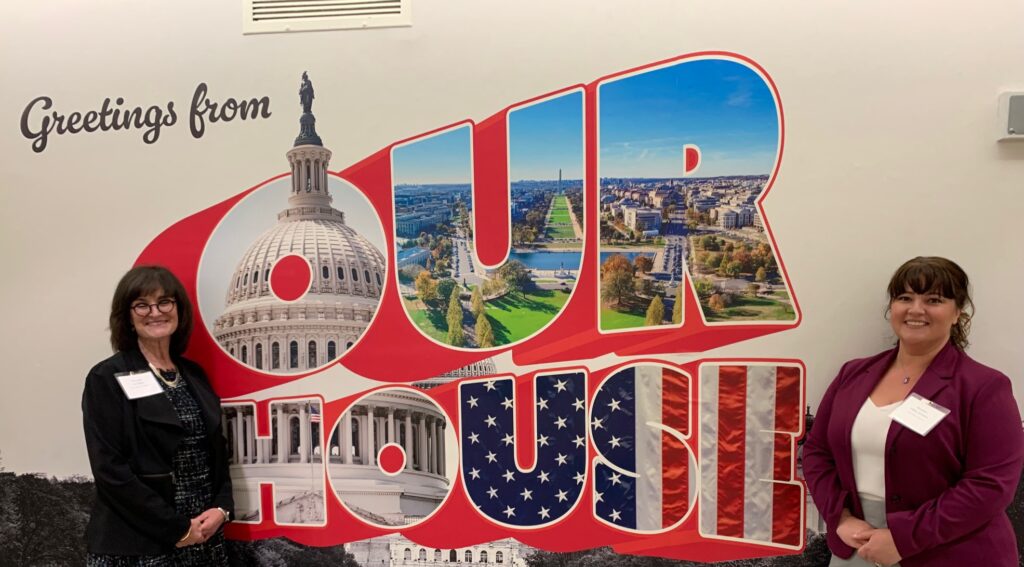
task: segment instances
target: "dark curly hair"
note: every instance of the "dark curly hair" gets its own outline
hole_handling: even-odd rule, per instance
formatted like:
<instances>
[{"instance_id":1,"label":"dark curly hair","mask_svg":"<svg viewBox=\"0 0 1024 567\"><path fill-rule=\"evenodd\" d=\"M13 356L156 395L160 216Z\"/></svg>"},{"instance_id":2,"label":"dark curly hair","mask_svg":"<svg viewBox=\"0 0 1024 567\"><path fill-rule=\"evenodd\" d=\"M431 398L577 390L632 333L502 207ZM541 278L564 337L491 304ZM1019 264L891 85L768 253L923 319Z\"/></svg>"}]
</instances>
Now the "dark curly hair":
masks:
<instances>
[{"instance_id":1,"label":"dark curly hair","mask_svg":"<svg viewBox=\"0 0 1024 567\"><path fill-rule=\"evenodd\" d=\"M950 339L961 350L965 350L969 343L967 338L974 312L974 305L970 295L968 276L964 270L953 261L940 257L916 257L906 262L897 269L889 282L888 289L890 304L900 295L909 290L919 294L935 293L953 301L961 313L957 321L950 330Z\"/></svg>"},{"instance_id":2,"label":"dark curly hair","mask_svg":"<svg viewBox=\"0 0 1024 567\"><path fill-rule=\"evenodd\" d=\"M133 267L122 277L117 286L112 300L109 321L111 347L116 351L124 351L138 349L137 336L132 322L131 304L140 297L160 291L177 302L178 325L171 338L170 350L171 356L180 356L186 349L193 327L192 305L184 286L176 276L165 267L153 265Z\"/></svg>"}]
</instances>

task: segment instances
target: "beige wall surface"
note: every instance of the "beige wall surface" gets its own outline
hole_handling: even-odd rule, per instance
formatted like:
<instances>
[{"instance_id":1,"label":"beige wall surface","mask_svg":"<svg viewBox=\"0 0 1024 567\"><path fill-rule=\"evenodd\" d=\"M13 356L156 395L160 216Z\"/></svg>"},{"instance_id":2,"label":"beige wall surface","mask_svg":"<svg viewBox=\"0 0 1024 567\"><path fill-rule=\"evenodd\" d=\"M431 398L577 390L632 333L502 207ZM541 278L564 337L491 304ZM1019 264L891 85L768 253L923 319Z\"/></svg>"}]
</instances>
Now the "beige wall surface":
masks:
<instances>
[{"instance_id":1,"label":"beige wall surface","mask_svg":"<svg viewBox=\"0 0 1024 567\"><path fill-rule=\"evenodd\" d=\"M1024 398L1021 316L1024 310L1021 220L1024 209L1024 144L995 143L996 101L1001 90L1024 90L1023 4L1013 0L938 5L934 2L700 1L657 0L639 3L448 0L414 2L413 27L242 36L240 2L79 2L56 0L43 3L2 3L0 42L0 272L0 466L16 472L40 471L59 476L88 473L78 409L83 378L91 365L108 355L106 316L113 285L149 241L172 223L288 169L283 155L296 132L298 78L307 69L317 88L316 114L337 171L400 139L466 118L481 119L510 104L562 87L677 55L713 49L742 53L765 68L778 86L785 112L786 140L778 178L764 205L804 315L799 328L709 352L713 356L793 357L806 361L808 399L813 408L842 361L880 351L893 340L883 316L885 283L895 266L912 255L944 255L958 260L973 278L977 312L969 354L1013 377L1018 403ZM22 111L35 97L46 94L59 112L94 110L105 97L125 97L128 106L175 103L180 121L148 146L139 130L52 136L44 153L34 153L19 128ZM192 139L187 124L187 105L198 83L208 83L212 100L271 96L273 115L266 120L209 124L202 139Z\"/></svg>"}]
</instances>

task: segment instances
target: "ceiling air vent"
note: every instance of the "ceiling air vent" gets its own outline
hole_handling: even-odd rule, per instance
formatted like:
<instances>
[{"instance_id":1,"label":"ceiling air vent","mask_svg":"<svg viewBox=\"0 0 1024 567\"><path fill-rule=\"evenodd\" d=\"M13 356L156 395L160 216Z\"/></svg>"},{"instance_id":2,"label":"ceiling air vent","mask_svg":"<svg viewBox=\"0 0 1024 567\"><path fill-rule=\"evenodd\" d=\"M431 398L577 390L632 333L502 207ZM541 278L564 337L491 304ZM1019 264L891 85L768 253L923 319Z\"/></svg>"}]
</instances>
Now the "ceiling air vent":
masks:
<instances>
[{"instance_id":1,"label":"ceiling air vent","mask_svg":"<svg viewBox=\"0 0 1024 567\"><path fill-rule=\"evenodd\" d=\"M352 29L411 25L411 0L243 0L244 6L243 34L343 29Z\"/></svg>"}]
</instances>

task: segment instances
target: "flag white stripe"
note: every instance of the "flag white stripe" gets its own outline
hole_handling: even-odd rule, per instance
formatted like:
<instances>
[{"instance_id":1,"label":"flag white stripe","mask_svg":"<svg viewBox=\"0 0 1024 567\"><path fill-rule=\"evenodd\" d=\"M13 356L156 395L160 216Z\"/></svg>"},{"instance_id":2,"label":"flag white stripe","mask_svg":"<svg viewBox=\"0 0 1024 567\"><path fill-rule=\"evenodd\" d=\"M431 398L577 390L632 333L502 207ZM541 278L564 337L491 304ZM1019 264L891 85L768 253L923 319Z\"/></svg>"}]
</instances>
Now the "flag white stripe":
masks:
<instances>
[{"instance_id":1,"label":"flag white stripe","mask_svg":"<svg viewBox=\"0 0 1024 567\"><path fill-rule=\"evenodd\" d=\"M744 495L744 538L760 541L771 541L772 531L772 511L773 493L771 480L773 475L774 438L771 432L774 426L776 383L776 367L758 365L747 368Z\"/></svg>"},{"instance_id":2,"label":"flag white stripe","mask_svg":"<svg viewBox=\"0 0 1024 567\"><path fill-rule=\"evenodd\" d=\"M635 398L636 468L638 476L636 486L636 528L642 530L660 530L662 526L662 469L661 430L648 426L648 422L662 423L662 367L647 365L636 368L635 374Z\"/></svg>"},{"instance_id":3,"label":"flag white stripe","mask_svg":"<svg viewBox=\"0 0 1024 567\"><path fill-rule=\"evenodd\" d=\"M717 494L718 412L719 367L715 365L702 366L700 373L700 458L701 484L700 507L700 525L702 533L708 535L717 534Z\"/></svg>"}]
</instances>

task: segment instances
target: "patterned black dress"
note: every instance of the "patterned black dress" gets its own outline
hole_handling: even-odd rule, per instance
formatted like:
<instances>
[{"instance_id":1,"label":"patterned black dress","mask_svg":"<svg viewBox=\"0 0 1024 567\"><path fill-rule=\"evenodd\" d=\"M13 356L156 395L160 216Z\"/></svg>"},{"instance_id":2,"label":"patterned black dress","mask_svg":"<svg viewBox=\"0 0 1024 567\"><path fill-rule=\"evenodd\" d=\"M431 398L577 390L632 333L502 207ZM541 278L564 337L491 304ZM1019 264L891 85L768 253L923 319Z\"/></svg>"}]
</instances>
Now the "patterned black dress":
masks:
<instances>
[{"instance_id":1,"label":"patterned black dress","mask_svg":"<svg viewBox=\"0 0 1024 567\"><path fill-rule=\"evenodd\" d=\"M212 506L211 462L206 441L207 434L200 407L183 377L174 372L163 372L164 378L174 385L169 387L166 382L161 381L165 394L172 403L186 433L173 460L175 484L175 507L178 512L190 518L194 518ZM218 533L204 543L176 549L172 552L160 555L128 556L89 554L86 563L87 567L220 567L228 565L222 531Z\"/></svg>"}]
</instances>

